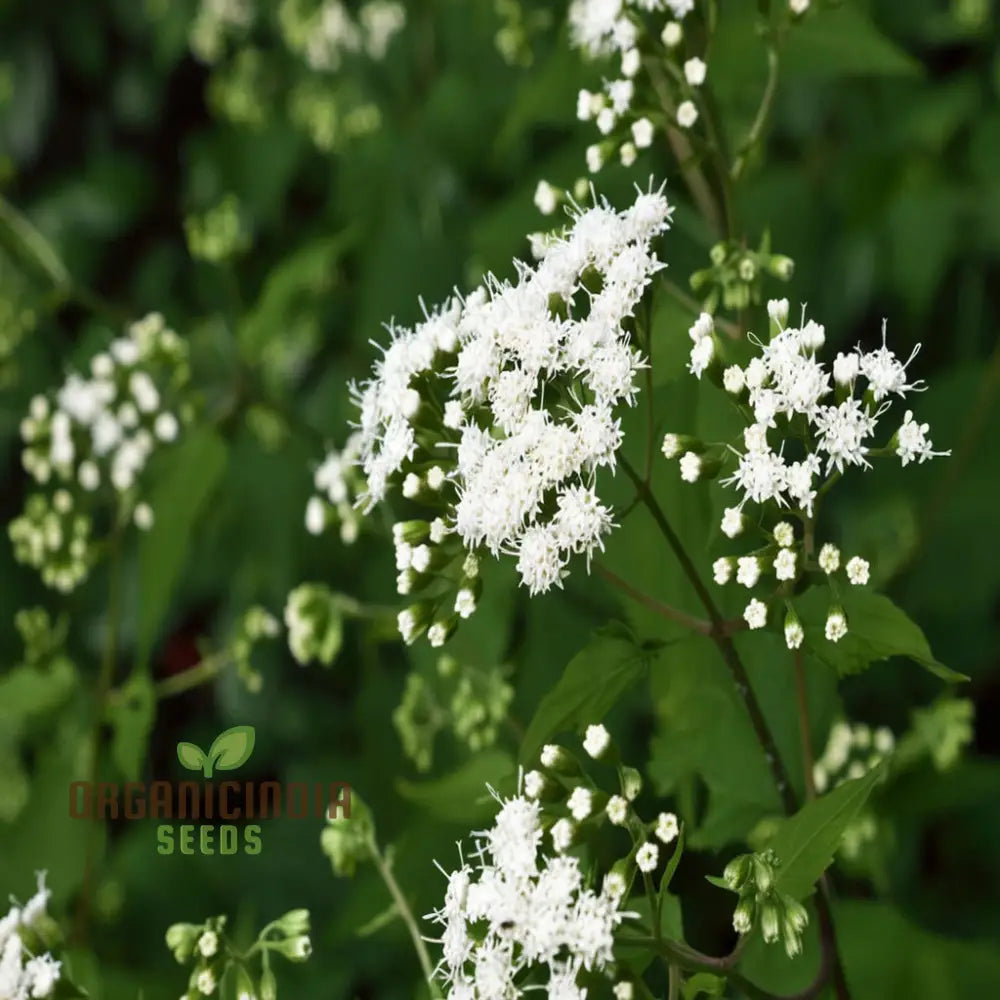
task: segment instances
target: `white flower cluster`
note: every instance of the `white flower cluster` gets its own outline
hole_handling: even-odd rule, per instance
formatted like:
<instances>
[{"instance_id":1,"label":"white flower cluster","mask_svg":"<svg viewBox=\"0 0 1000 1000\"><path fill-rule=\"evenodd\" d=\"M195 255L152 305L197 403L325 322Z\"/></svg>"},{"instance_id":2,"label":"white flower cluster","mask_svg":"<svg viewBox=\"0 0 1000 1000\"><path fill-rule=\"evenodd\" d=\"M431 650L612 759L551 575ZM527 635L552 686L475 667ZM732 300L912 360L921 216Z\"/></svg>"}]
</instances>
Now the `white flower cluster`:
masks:
<instances>
[{"instance_id":1,"label":"white flower cluster","mask_svg":"<svg viewBox=\"0 0 1000 1000\"><path fill-rule=\"evenodd\" d=\"M700 116L695 99L707 76L707 64L698 55L685 59L680 51L684 35L680 22L694 7L693 0L576 0L569 6L569 21L572 44L591 57L620 54L620 77L604 82L602 93L593 93L585 89L578 93L576 113L580 121L593 120L604 139L588 148L586 156L588 169L597 173L615 150L624 166L632 166L640 150L653 144L655 113L642 111L641 77L643 36L650 32L642 14L663 14L673 17L659 31L669 69L668 82L675 92L674 124L684 129L691 128Z\"/></svg>"},{"instance_id":2,"label":"white flower cluster","mask_svg":"<svg viewBox=\"0 0 1000 1000\"><path fill-rule=\"evenodd\" d=\"M52 495L38 494L29 497L24 515L11 523L9 531L18 559L40 570L45 584L69 592L88 574L91 557L92 513L110 495L142 531L152 527L154 513L138 496L138 482L155 450L176 440L191 408L184 395L189 376L186 345L156 312L131 325L127 332L90 360L90 375L71 373L55 394L34 396L19 429L25 445L22 455L24 468L40 486L52 486Z\"/></svg>"},{"instance_id":3,"label":"white flower cluster","mask_svg":"<svg viewBox=\"0 0 1000 1000\"><path fill-rule=\"evenodd\" d=\"M46 953L37 955L30 954L24 944L21 932L32 932L45 911L51 894L45 885L44 873L38 873L36 894L22 907L12 903L10 910L0 921L0 996L6 1000L27 1000L31 998L45 998L51 996L61 975L61 962Z\"/></svg>"},{"instance_id":4,"label":"white flower cluster","mask_svg":"<svg viewBox=\"0 0 1000 1000\"><path fill-rule=\"evenodd\" d=\"M824 544L815 558L789 520L781 519L783 509L805 523L811 522L817 498L849 467L871 468L870 456L896 454L904 465L948 453L932 451L927 424L917 425L909 410L885 447L876 448L871 441L893 398L926 388L922 382L910 382L905 372L920 346L903 362L883 343L877 349L839 353L829 366L817 357L826 340L823 326L811 320L796 327L787 326L789 305L785 299L767 303L772 338L765 344L750 334L748 339L761 352L745 366L726 365L711 315L702 313L688 331L692 342L688 369L697 379L709 372L735 400L749 421L743 432L743 450L713 446L678 434L667 434L661 449L667 458L678 458L682 481L692 482L717 475L730 455L736 455L737 469L720 483L743 493L737 505L724 511L720 531L732 540L751 527L764 541L763 547L740 557L719 557L713 564L713 577L720 586L732 580L751 590L773 575L772 596L786 594L805 572L821 570L835 593L835 576L841 569L841 552L834 544ZM825 637L837 643L849 631L845 612L834 603L826 619ZM869 582L870 564L860 556L852 556L843 568L849 585L862 586ZM751 630L767 626L768 604L755 596L744 610L744 619ZM790 604L784 625L786 643L791 650L801 646L805 633ZM748 503L762 507L760 515L752 518L745 513Z\"/></svg>"},{"instance_id":5,"label":"white flower cluster","mask_svg":"<svg viewBox=\"0 0 1000 1000\"><path fill-rule=\"evenodd\" d=\"M405 6L391 0L370 0L362 5L355 16L342 0L323 0L307 12L303 11L301 0L283 0L279 10L279 19L289 48L301 53L308 66L315 71L332 72L339 69L345 56L363 54L376 61L384 58L391 40L406 24Z\"/></svg>"},{"instance_id":6,"label":"white flower cluster","mask_svg":"<svg viewBox=\"0 0 1000 1000\"><path fill-rule=\"evenodd\" d=\"M359 462L367 481L363 502L369 508L386 497L391 486L400 485L403 497L436 513L432 520L397 524L395 539L400 593L415 593L446 579L456 600L438 595L402 613L399 628L408 642L425 630L441 642L474 609L478 548L515 557L522 584L534 595L560 585L572 554L590 556L613 526L612 515L594 490L597 470L614 467L622 436L616 408L634 404L643 358L630 342L629 323L648 283L663 266L651 248L652 240L668 227L672 211L660 190L639 194L630 209L616 213L605 201L586 211L574 206L568 231L547 241L536 267L517 262L518 279L513 283L492 278L465 299L454 297L413 329L391 328L392 339L367 382L352 389L359 407Z\"/></svg>"},{"instance_id":7,"label":"white flower cluster","mask_svg":"<svg viewBox=\"0 0 1000 1000\"><path fill-rule=\"evenodd\" d=\"M562 854L550 858L540 851L543 832L540 804L519 795L502 802L493 827L474 834L476 845L472 861L447 876L448 884L443 907L426 917L440 925L443 957L435 971L448 987L449 1000L516 1000L532 988L521 983L531 972L547 976L543 987L552 1000L585 1000L587 988L577 983L581 972L610 971L615 929L628 914L620 909L624 888L613 881L597 893L586 886L579 859Z\"/></svg>"},{"instance_id":8,"label":"white flower cluster","mask_svg":"<svg viewBox=\"0 0 1000 1000\"><path fill-rule=\"evenodd\" d=\"M862 777L878 764L895 749L895 738L891 730L884 726L874 729L864 724L851 725L844 721L838 721L831 728L826 748L813 767L813 781L817 792L821 794L845 781Z\"/></svg>"},{"instance_id":9,"label":"white flower cluster","mask_svg":"<svg viewBox=\"0 0 1000 1000\"><path fill-rule=\"evenodd\" d=\"M360 456L361 435L356 433L349 436L342 451L331 450L315 472L314 483L317 493L308 500L305 513L305 524L309 534L321 535L331 523L338 523L341 541L345 544L351 544L357 539L360 527L360 515L355 506L357 498L365 489L364 479L358 474L357 463Z\"/></svg>"},{"instance_id":10,"label":"white flower cluster","mask_svg":"<svg viewBox=\"0 0 1000 1000\"><path fill-rule=\"evenodd\" d=\"M201 0L189 32L189 40L192 51L205 62L214 62L220 55L228 37L244 34L252 26L256 13L255 0Z\"/></svg>"}]
</instances>

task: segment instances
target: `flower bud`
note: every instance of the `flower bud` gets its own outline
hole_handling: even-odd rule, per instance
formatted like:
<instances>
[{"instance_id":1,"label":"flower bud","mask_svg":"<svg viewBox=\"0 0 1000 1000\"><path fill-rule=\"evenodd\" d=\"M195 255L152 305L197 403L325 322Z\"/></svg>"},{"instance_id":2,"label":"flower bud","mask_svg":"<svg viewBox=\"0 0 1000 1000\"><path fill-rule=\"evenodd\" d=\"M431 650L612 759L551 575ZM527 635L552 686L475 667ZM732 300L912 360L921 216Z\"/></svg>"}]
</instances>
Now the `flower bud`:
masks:
<instances>
[{"instance_id":1,"label":"flower bud","mask_svg":"<svg viewBox=\"0 0 1000 1000\"><path fill-rule=\"evenodd\" d=\"M573 756L563 748L555 744L546 744L542 749L540 756L540 761L543 768L554 773L569 776L579 775L580 771L580 765Z\"/></svg>"},{"instance_id":2,"label":"flower bud","mask_svg":"<svg viewBox=\"0 0 1000 1000\"><path fill-rule=\"evenodd\" d=\"M167 947L172 951L177 962L182 963L186 961L192 956L196 942L200 936L203 928L189 923L177 923L172 925L167 929L165 937Z\"/></svg>"},{"instance_id":3,"label":"flower bud","mask_svg":"<svg viewBox=\"0 0 1000 1000\"><path fill-rule=\"evenodd\" d=\"M270 945L271 949L277 951L293 962L305 962L312 953L312 945L309 936L303 934L289 937L281 941L274 942Z\"/></svg>"},{"instance_id":4,"label":"flower bud","mask_svg":"<svg viewBox=\"0 0 1000 1000\"><path fill-rule=\"evenodd\" d=\"M254 984L247 971L242 965L235 966L235 973L233 981L233 989L236 1000L257 1000L257 992Z\"/></svg>"},{"instance_id":5,"label":"flower bud","mask_svg":"<svg viewBox=\"0 0 1000 1000\"><path fill-rule=\"evenodd\" d=\"M741 896L734 911L732 924L738 934L746 934L752 929L756 913L756 905L753 893L749 892Z\"/></svg>"},{"instance_id":6,"label":"flower bud","mask_svg":"<svg viewBox=\"0 0 1000 1000\"><path fill-rule=\"evenodd\" d=\"M772 896L767 896L760 906L760 920L762 933L764 941L769 944L779 939L782 915L782 909L776 899Z\"/></svg>"},{"instance_id":7,"label":"flower bud","mask_svg":"<svg viewBox=\"0 0 1000 1000\"><path fill-rule=\"evenodd\" d=\"M274 926L286 935L292 935L309 933L310 925L310 914L308 909L299 908L288 911L275 922Z\"/></svg>"},{"instance_id":8,"label":"flower bud","mask_svg":"<svg viewBox=\"0 0 1000 1000\"><path fill-rule=\"evenodd\" d=\"M268 968L264 968L259 984L260 994L260 1000L277 1000L277 986L276 979L273 972Z\"/></svg>"},{"instance_id":9,"label":"flower bud","mask_svg":"<svg viewBox=\"0 0 1000 1000\"><path fill-rule=\"evenodd\" d=\"M729 888L735 891L743 888L751 874L752 866L752 856L748 854L743 854L732 859L727 865L723 873L723 878Z\"/></svg>"},{"instance_id":10,"label":"flower bud","mask_svg":"<svg viewBox=\"0 0 1000 1000\"><path fill-rule=\"evenodd\" d=\"M630 802L634 801L641 792L643 783L641 775L636 769L629 767L623 767L621 770L621 782L623 795Z\"/></svg>"},{"instance_id":11,"label":"flower bud","mask_svg":"<svg viewBox=\"0 0 1000 1000\"><path fill-rule=\"evenodd\" d=\"M758 892L762 894L767 893L773 884L774 878L774 872L772 866L768 862L765 856L757 854L753 856L752 862L753 874L753 881Z\"/></svg>"},{"instance_id":12,"label":"flower bud","mask_svg":"<svg viewBox=\"0 0 1000 1000\"><path fill-rule=\"evenodd\" d=\"M413 545L423 542L428 535L430 527L427 521L416 519L395 523L392 530L394 543L398 545L403 542Z\"/></svg>"}]
</instances>

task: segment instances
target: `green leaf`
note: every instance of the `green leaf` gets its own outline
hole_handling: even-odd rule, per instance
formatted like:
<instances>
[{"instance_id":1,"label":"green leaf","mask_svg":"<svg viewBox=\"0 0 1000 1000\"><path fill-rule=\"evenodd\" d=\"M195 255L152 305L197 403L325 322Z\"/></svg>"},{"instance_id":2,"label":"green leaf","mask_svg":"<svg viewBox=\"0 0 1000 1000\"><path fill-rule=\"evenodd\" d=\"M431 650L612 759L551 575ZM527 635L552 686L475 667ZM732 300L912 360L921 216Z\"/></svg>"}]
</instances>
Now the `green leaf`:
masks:
<instances>
[{"instance_id":1,"label":"green leaf","mask_svg":"<svg viewBox=\"0 0 1000 1000\"><path fill-rule=\"evenodd\" d=\"M185 564L192 534L199 515L219 482L227 460L226 446L220 436L209 427L193 431L185 440L166 455L162 474L149 500L156 516L154 525L142 538L139 550L139 618L137 634L137 667L147 669L154 639L167 613L171 596Z\"/></svg>"},{"instance_id":2,"label":"green leaf","mask_svg":"<svg viewBox=\"0 0 1000 1000\"><path fill-rule=\"evenodd\" d=\"M207 757L204 753L197 745L184 741L180 741L177 746L177 754L179 761L183 767L189 770L200 772Z\"/></svg>"},{"instance_id":3,"label":"green leaf","mask_svg":"<svg viewBox=\"0 0 1000 1000\"><path fill-rule=\"evenodd\" d=\"M867 15L852 5L846 4L836 9L823 9L821 16L806 19L795 25L789 34L787 47L782 55L782 70L790 76L856 75L909 76L921 75L924 69L919 62L880 32Z\"/></svg>"},{"instance_id":4,"label":"green leaf","mask_svg":"<svg viewBox=\"0 0 1000 1000\"><path fill-rule=\"evenodd\" d=\"M208 754L208 764L219 770L235 770L244 764L251 756L255 743L255 728L248 725L239 725L226 730L213 741ZM206 766L206 778L210 775Z\"/></svg>"},{"instance_id":5,"label":"green leaf","mask_svg":"<svg viewBox=\"0 0 1000 1000\"><path fill-rule=\"evenodd\" d=\"M895 656L904 656L916 662L945 681L954 682L969 680L966 676L948 668L936 659L921 629L887 597L863 588L851 588L841 591L840 602L847 616L848 634L835 644L825 638L824 630L831 599L824 588L815 588L794 603L805 630L807 646L818 659L828 664L842 676L862 672L873 662Z\"/></svg>"},{"instance_id":6,"label":"green leaf","mask_svg":"<svg viewBox=\"0 0 1000 1000\"><path fill-rule=\"evenodd\" d=\"M648 668L652 651L639 645L629 630L621 623L614 623L595 632L589 644L571 659L557 685L542 700L529 725L522 744L520 758L523 763L532 760L549 737L558 732L600 721L626 690L639 681Z\"/></svg>"},{"instance_id":7,"label":"green leaf","mask_svg":"<svg viewBox=\"0 0 1000 1000\"><path fill-rule=\"evenodd\" d=\"M705 972L699 972L687 979L683 984L682 993L684 1000L694 1000L701 996L710 996L715 997L724 995L726 982L724 978Z\"/></svg>"},{"instance_id":8,"label":"green leaf","mask_svg":"<svg viewBox=\"0 0 1000 1000\"><path fill-rule=\"evenodd\" d=\"M495 788L504 783L512 787L516 764L508 753L493 748L475 755L453 773L439 779L423 782L412 782L402 779L397 780L396 787L402 797L420 807L436 818L457 822L474 822L493 816L497 809L497 803L487 790L487 783Z\"/></svg>"},{"instance_id":9,"label":"green leaf","mask_svg":"<svg viewBox=\"0 0 1000 1000\"><path fill-rule=\"evenodd\" d=\"M807 896L816 882L831 862L845 829L858 813L884 772L884 765L878 765L862 778L845 782L826 795L809 803L793 816L783 821L768 846L775 851L781 862L776 874L775 887L799 900Z\"/></svg>"},{"instance_id":10,"label":"green leaf","mask_svg":"<svg viewBox=\"0 0 1000 1000\"><path fill-rule=\"evenodd\" d=\"M138 779L142 763L147 753L149 736L155 719L156 703L152 680L144 673L135 670L121 689L122 699L109 709L108 715L113 731L111 754L113 761L127 781L134 781Z\"/></svg>"},{"instance_id":11,"label":"green leaf","mask_svg":"<svg viewBox=\"0 0 1000 1000\"><path fill-rule=\"evenodd\" d=\"M674 851L664 870L659 887L657 905L663 922L664 902L668 902L668 916L672 909L676 909L677 927L671 927L672 935L682 939L683 933L680 923L680 900L669 892L669 886L681 859L684 847L684 828L681 827ZM674 907L672 900L676 900L676 907Z\"/></svg>"}]
</instances>

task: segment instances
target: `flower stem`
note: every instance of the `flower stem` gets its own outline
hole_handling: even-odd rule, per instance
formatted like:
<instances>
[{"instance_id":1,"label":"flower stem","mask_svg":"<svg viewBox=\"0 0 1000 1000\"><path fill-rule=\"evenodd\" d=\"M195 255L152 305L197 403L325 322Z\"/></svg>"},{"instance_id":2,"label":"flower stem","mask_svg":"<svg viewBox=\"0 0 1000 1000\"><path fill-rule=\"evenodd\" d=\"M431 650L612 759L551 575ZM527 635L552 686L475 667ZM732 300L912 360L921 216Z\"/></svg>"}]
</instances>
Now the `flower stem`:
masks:
<instances>
[{"instance_id":1,"label":"flower stem","mask_svg":"<svg viewBox=\"0 0 1000 1000\"><path fill-rule=\"evenodd\" d=\"M623 456L622 465L689 580L710 619L711 628L708 634L718 648L733 678L766 759L785 811L790 814L797 810L797 801L776 745L748 677L746 670L732 641L726 623L681 542L649 488Z\"/></svg>"},{"instance_id":2,"label":"flower stem","mask_svg":"<svg viewBox=\"0 0 1000 1000\"><path fill-rule=\"evenodd\" d=\"M750 155L758 143L771 113L777 89L779 70L779 58L777 46L772 41L768 46L768 77L759 107L747 138L729 173L733 181L738 181L742 175Z\"/></svg>"},{"instance_id":3,"label":"flower stem","mask_svg":"<svg viewBox=\"0 0 1000 1000\"><path fill-rule=\"evenodd\" d=\"M793 669L795 678L797 702L803 758L804 780L807 801L816 798L816 792L813 775L814 767L814 758L811 739L804 661L801 651L797 649L793 653Z\"/></svg>"},{"instance_id":4,"label":"flower stem","mask_svg":"<svg viewBox=\"0 0 1000 1000\"><path fill-rule=\"evenodd\" d=\"M391 863L382 855L375 840L371 837L369 845L373 861L393 900L400 916L408 930L431 995L436 1000L442 996L433 975L433 969L427 949L411 909L404 896L392 872Z\"/></svg>"}]
</instances>

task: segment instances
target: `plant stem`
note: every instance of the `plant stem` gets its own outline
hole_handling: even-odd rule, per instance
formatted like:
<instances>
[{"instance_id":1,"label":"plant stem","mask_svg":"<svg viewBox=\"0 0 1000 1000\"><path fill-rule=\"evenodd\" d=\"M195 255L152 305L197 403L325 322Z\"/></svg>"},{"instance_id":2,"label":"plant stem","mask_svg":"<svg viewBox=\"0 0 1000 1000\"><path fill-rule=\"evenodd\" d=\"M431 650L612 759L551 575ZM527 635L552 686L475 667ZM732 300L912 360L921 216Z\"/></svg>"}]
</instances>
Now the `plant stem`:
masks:
<instances>
[{"instance_id":1,"label":"plant stem","mask_svg":"<svg viewBox=\"0 0 1000 1000\"><path fill-rule=\"evenodd\" d=\"M120 527L116 524L109 541L107 633L95 691L94 718L92 723L90 765L88 779L92 788L98 783L100 775L101 741L108 696L114 676L117 654L121 588ZM81 942L86 938L93 896L101 821L95 820L87 831L84 867L81 883L79 906L76 916L75 932Z\"/></svg>"},{"instance_id":2,"label":"plant stem","mask_svg":"<svg viewBox=\"0 0 1000 1000\"><path fill-rule=\"evenodd\" d=\"M621 455L622 466L679 562L705 608L713 627L709 637L716 643L732 675L768 764L785 812L790 815L798 810L797 798L789 780L772 734L751 686L748 676L719 611L696 569L647 484L641 479L626 459ZM835 931L829 907L828 890L825 880L821 880L815 902L819 919L823 962L817 982L798 998L811 997L822 988L827 978L832 978L838 1000L848 1000L849 994L838 952ZM751 984L743 984L748 996L766 998L770 996Z\"/></svg>"},{"instance_id":3,"label":"plant stem","mask_svg":"<svg viewBox=\"0 0 1000 1000\"><path fill-rule=\"evenodd\" d=\"M759 107L747 138L730 171L732 181L739 181L745 168L750 154L757 145L772 110L777 88L779 72L779 57L777 47L773 41L768 44L767 54L768 60L768 77Z\"/></svg>"},{"instance_id":4,"label":"plant stem","mask_svg":"<svg viewBox=\"0 0 1000 1000\"><path fill-rule=\"evenodd\" d=\"M373 860L395 904L400 916L407 928L417 954L419 962L432 997L440 998L440 991L433 977L433 969L427 949L412 912L391 870L391 865L381 853L375 840L371 837L369 845Z\"/></svg>"},{"instance_id":5,"label":"plant stem","mask_svg":"<svg viewBox=\"0 0 1000 1000\"><path fill-rule=\"evenodd\" d=\"M799 723L803 757L804 781L807 801L816 798L816 792L813 775L814 765L814 757L812 748L805 673L804 666L804 659L800 650L796 649L793 653L793 670L795 678Z\"/></svg>"},{"instance_id":6,"label":"plant stem","mask_svg":"<svg viewBox=\"0 0 1000 1000\"><path fill-rule=\"evenodd\" d=\"M228 653L222 652L205 658L191 668L159 681L154 686L154 696L158 701L181 694L207 683L218 676L233 662Z\"/></svg>"},{"instance_id":7,"label":"plant stem","mask_svg":"<svg viewBox=\"0 0 1000 1000\"><path fill-rule=\"evenodd\" d=\"M696 299L689 295L678 285L665 278L661 280L661 285L668 294L687 309L695 316L699 315L703 310L701 304ZM740 339L742 332L739 325L719 315L713 317L714 326L732 339Z\"/></svg>"},{"instance_id":8,"label":"plant stem","mask_svg":"<svg viewBox=\"0 0 1000 1000\"><path fill-rule=\"evenodd\" d=\"M650 489L624 457L620 457L622 466L680 564L708 615L712 626L708 634L718 648L733 678L766 759L785 811L790 814L797 810L797 802L775 742L749 680L746 670L732 641L724 619L677 535L672 528Z\"/></svg>"},{"instance_id":9,"label":"plant stem","mask_svg":"<svg viewBox=\"0 0 1000 1000\"><path fill-rule=\"evenodd\" d=\"M595 569L602 577L633 599L669 620L677 622L688 629L703 635L711 635L713 627L711 622L697 618L663 603L639 590L620 577L602 564L594 563Z\"/></svg>"}]
</instances>

